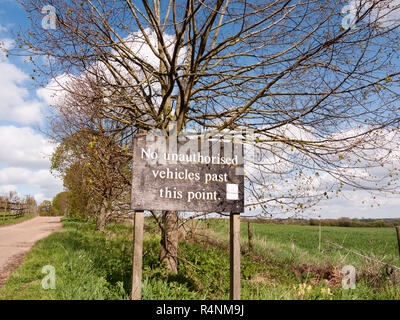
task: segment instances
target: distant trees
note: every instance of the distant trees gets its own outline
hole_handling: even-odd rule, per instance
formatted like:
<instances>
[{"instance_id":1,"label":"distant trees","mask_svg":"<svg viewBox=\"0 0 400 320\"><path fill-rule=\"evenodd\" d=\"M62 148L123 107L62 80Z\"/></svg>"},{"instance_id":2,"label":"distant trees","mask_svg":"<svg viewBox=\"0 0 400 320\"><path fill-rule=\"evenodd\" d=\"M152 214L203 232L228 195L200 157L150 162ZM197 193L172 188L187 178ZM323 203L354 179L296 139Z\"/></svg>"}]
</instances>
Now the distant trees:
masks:
<instances>
[{"instance_id":1,"label":"distant trees","mask_svg":"<svg viewBox=\"0 0 400 320\"><path fill-rule=\"evenodd\" d=\"M54 215L54 214L51 209L51 205L52 205L51 201L47 200L43 200L38 207L38 214L41 216L50 216Z\"/></svg>"},{"instance_id":2,"label":"distant trees","mask_svg":"<svg viewBox=\"0 0 400 320\"><path fill-rule=\"evenodd\" d=\"M353 226L352 225L352 219L344 217L343 217L339 219L338 220L338 226L347 227Z\"/></svg>"},{"instance_id":3,"label":"distant trees","mask_svg":"<svg viewBox=\"0 0 400 320\"><path fill-rule=\"evenodd\" d=\"M18 193L15 191L9 191L9 192L3 195L0 195L0 200L4 202L22 202L22 200Z\"/></svg>"},{"instance_id":4,"label":"distant trees","mask_svg":"<svg viewBox=\"0 0 400 320\"><path fill-rule=\"evenodd\" d=\"M357 218L352 219L347 217L343 217L336 219L323 219L319 220L311 219L309 221L310 225L317 225L321 224L321 226L328 226L349 227L393 227L398 224L400 220L396 219L385 219L387 220L379 219L355 219Z\"/></svg>"},{"instance_id":5,"label":"distant trees","mask_svg":"<svg viewBox=\"0 0 400 320\"><path fill-rule=\"evenodd\" d=\"M70 203L69 192L64 191L57 194L52 200L53 201L47 200L42 201L38 207L38 214L41 216L64 216L69 215L70 207Z\"/></svg>"},{"instance_id":6,"label":"distant trees","mask_svg":"<svg viewBox=\"0 0 400 320\"><path fill-rule=\"evenodd\" d=\"M53 201L47 200L42 201L38 207L38 211L39 215L44 216L70 216L75 214L77 215L81 215L81 211L75 211L73 198L73 194L69 191L64 191L57 194L52 200Z\"/></svg>"},{"instance_id":7,"label":"distant trees","mask_svg":"<svg viewBox=\"0 0 400 320\"><path fill-rule=\"evenodd\" d=\"M23 201L26 208L26 212L36 214L38 210L37 202L36 201L34 197L35 196L27 195Z\"/></svg>"},{"instance_id":8,"label":"distant trees","mask_svg":"<svg viewBox=\"0 0 400 320\"><path fill-rule=\"evenodd\" d=\"M286 219L248 219L242 218L246 221L252 223L268 223L273 224L296 225L302 225L319 226L319 225L327 227L394 227L400 225L400 219L372 219L374 218L366 219L360 219L354 218L342 217L337 219L294 219L290 218Z\"/></svg>"},{"instance_id":9,"label":"distant trees","mask_svg":"<svg viewBox=\"0 0 400 320\"><path fill-rule=\"evenodd\" d=\"M56 215L69 216L71 211L71 206L70 199L71 193L67 191L64 191L59 193L53 198L52 203L52 209L53 211Z\"/></svg>"}]
</instances>

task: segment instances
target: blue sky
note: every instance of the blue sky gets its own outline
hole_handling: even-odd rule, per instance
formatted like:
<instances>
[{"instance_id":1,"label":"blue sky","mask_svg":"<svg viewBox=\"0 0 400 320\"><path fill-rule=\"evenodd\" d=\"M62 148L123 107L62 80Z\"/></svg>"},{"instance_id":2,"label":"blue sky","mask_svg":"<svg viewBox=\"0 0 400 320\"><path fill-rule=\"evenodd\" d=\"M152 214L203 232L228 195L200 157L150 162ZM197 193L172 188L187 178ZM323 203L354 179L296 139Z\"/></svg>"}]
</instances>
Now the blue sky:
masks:
<instances>
[{"instance_id":1,"label":"blue sky","mask_svg":"<svg viewBox=\"0 0 400 320\"><path fill-rule=\"evenodd\" d=\"M49 170L50 163L49 158L55 147L38 129L46 125L45 115L48 109L45 89L37 87L35 83L30 78L30 65L24 62L24 57L12 56L8 58L1 51L0 56L0 161L0 193L4 193L14 189L21 195L34 195L37 201L49 200L63 189L62 181L52 176ZM305 212L304 216L315 217L320 214L324 218L336 218L345 216L362 218L382 217L400 217L400 200L396 198L377 197L377 200L371 200L371 195L360 191L354 192L350 191L342 197L324 202L315 208L317 213ZM0 41L7 47L12 46L13 36L22 27L28 27L29 23L23 8L14 0L0 0Z\"/></svg>"},{"instance_id":2,"label":"blue sky","mask_svg":"<svg viewBox=\"0 0 400 320\"><path fill-rule=\"evenodd\" d=\"M45 100L40 95L39 89L29 76L30 68L23 57L10 56L8 59L2 51L0 57L0 146L0 193L5 193L12 190L17 191L21 196L33 194L38 202L49 199L62 190L62 181L53 177L49 171L49 158L55 146L37 130L45 124L45 115L47 107ZM21 6L15 0L0 0L0 41L7 47L12 46L13 36L21 27L28 25L26 14Z\"/></svg>"}]
</instances>

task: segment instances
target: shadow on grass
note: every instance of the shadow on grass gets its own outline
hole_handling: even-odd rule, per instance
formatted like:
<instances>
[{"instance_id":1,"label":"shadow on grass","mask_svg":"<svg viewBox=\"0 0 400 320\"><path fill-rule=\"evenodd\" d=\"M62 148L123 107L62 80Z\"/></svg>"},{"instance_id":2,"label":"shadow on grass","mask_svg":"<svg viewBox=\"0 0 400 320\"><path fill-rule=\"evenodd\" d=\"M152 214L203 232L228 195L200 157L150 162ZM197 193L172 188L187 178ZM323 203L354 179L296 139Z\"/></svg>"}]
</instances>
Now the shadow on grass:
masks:
<instances>
[{"instance_id":1,"label":"shadow on grass","mask_svg":"<svg viewBox=\"0 0 400 320\"><path fill-rule=\"evenodd\" d=\"M131 256L132 248L132 244L128 237L129 228L117 228L126 234L116 237L107 237L104 233L97 232L93 223L83 223L83 221L78 219L63 219L64 231L58 239L53 242L53 246L60 247L64 249L67 256L81 255L92 262L93 269L93 273L97 273L102 275L110 286L116 286L120 281L123 285L125 292L129 293L131 289L131 282L132 260Z\"/></svg>"}]
</instances>

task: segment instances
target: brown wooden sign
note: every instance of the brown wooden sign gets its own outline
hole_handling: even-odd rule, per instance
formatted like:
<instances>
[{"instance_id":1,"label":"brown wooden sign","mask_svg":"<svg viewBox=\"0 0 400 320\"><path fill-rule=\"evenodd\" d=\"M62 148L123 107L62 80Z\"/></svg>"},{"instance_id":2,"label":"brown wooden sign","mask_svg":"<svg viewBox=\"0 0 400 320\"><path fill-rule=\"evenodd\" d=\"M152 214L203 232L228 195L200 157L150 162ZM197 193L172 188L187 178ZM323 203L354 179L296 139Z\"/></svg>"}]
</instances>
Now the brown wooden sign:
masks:
<instances>
[{"instance_id":1,"label":"brown wooden sign","mask_svg":"<svg viewBox=\"0 0 400 320\"><path fill-rule=\"evenodd\" d=\"M133 176L132 193L132 210L159 210L240 213L244 211L243 145L239 143L235 143L218 140L211 140L197 138L193 139L186 138L175 141L153 141L143 134L134 138Z\"/></svg>"}]
</instances>

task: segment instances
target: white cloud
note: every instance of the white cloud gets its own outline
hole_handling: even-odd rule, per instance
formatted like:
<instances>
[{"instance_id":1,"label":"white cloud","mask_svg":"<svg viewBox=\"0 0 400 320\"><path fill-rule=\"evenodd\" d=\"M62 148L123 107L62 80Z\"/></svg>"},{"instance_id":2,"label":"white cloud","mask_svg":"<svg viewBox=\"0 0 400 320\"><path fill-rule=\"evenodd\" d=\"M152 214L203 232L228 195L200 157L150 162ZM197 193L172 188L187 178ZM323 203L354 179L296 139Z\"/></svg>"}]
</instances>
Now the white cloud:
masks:
<instances>
[{"instance_id":1,"label":"white cloud","mask_svg":"<svg viewBox=\"0 0 400 320\"><path fill-rule=\"evenodd\" d=\"M0 126L0 164L3 168L0 171L0 193L7 193L10 191L16 191L21 195L30 194L34 194L38 203L44 200L51 200L57 193L62 191L62 181L52 176L49 170L50 164L49 158L56 146L47 139L29 127L17 128L19 127L11 126Z\"/></svg>"},{"instance_id":2,"label":"white cloud","mask_svg":"<svg viewBox=\"0 0 400 320\"><path fill-rule=\"evenodd\" d=\"M382 195L376 194L371 195L370 193L360 190L356 191L346 191L338 198L329 199L329 200L321 202L317 207L319 212L323 218L338 218L342 217L359 218L399 218L398 208L400 205L400 198L392 196L390 197Z\"/></svg>"},{"instance_id":3,"label":"white cloud","mask_svg":"<svg viewBox=\"0 0 400 320\"><path fill-rule=\"evenodd\" d=\"M41 194L35 194L34 197L38 205L42 203L45 200L52 200L44 195L45 194L39 193Z\"/></svg>"},{"instance_id":4,"label":"white cloud","mask_svg":"<svg viewBox=\"0 0 400 320\"><path fill-rule=\"evenodd\" d=\"M4 187L12 185L13 186L18 186L18 191L22 188L33 190L41 190L38 194L42 194L46 199L50 199L55 196L58 192L62 191L62 181L56 178L52 175L48 169L46 169L35 171L25 168L12 167L8 167L0 170L0 186ZM10 190L5 189L6 192Z\"/></svg>"},{"instance_id":5,"label":"white cloud","mask_svg":"<svg viewBox=\"0 0 400 320\"><path fill-rule=\"evenodd\" d=\"M11 126L0 126L0 165L4 166L25 167L36 169L42 169L49 168L50 163L49 159L55 148L55 144L53 144L47 139L29 127L17 128L19 127Z\"/></svg>"},{"instance_id":6,"label":"white cloud","mask_svg":"<svg viewBox=\"0 0 400 320\"><path fill-rule=\"evenodd\" d=\"M63 106L66 93L69 89L74 90L78 82L85 86L90 82L96 80L93 74L101 75L110 84L116 83L113 74L116 73L120 75L119 80L131 87L137 80L147 93L151 90L152 94L151 98L155 106L161 102L161 85L156 77L152 77L148 78L150 71L147 71L144 75L142 61L145 61L154 68L155 71L159 69L160 61L154 51L158 52L158 42L156 33L148 27L144 32L140 31L131 33L121 41L122 42L132 59L123 59L129 66L130 72L118 61L112 60L108 61L115 71L111 72L103 62L99 61L94 63L88 68L91 72L85 72L78 76L70 74L62 74L50 80L46 87L37 90L37 96L44 100L48 105L55 106ZM165 46L172 57L176 40L174 35L164 34ZM183 64L187 54L187 49L182 47L178 54L177 65ZM130 94L136 97L132 100L138 100L136 105L146 105L145 101L137 97L137 93L134 89ZM105 86L103 94L112 94ZM118 57L119 52L113 49L112 54ZM45 64L53 58L48 57L44 57ZM85 93L90 95L90 86ZM135 73L136 78L132 77L131 71Z\"/></svg>"},{"instance_id":7,"label":"white cloud","mask_svg":"<svg viewBox=\"0 0 400 320\"><path fill-rule=\"evenodd\" d=\"M14 40L13 40L9 38L5 38L0 40L0 61L6 61L6 52L14 46ZM0 32L2 31L2 27L0 24Z\"/></svg>"},{"instance_id":8,"label":"white cloud","mask_svg":"<svg viewBox=\"0 0 400 320\"><path fill-rule=\"evenodd\" d=\"M34 97L33 93L26 86L26 82L30 78L24 71L9 61L6 55L6 51L14 46L14 40L4 37L0 42L0 94L1 98L0 109L0 122L10 122L14 125L0 125L0 193L7 193L11 191L17 191L20 195L33 194L38 202L49 199L62 190L62 181L52 176L49 171L50 163L49 158L55 147L50 141L28 126L42 123L43 117L42 111L45 106L44 102L39 100L41 96ZM0 32L5 31L4 27L0 25ZM24 127L18 127L17 124L24 125Z\"/></svg>"},{"instance_id":9,"label":"white cloud","mask_svg":"<svg viewBox=\"0 0 400 320\"><path fill-rule=\"evenodd\" d=\"M129 34L123 41L129 49L134 56L145 61L150 64L156 69L160 68L159 67L160 61L154 52L154 51L158 53L158 39L155 31L149 28L144 29L144 34L140 31L134 32ZM176 39L174 35L163 34L163 38L168 52L172 57L175 46ZM178 54L178 58L177 63L178 65L182 64L185 58L186 54L186 48L183 47ZM138 70L139 65L135 65L134 68ZM114 52L116 55L117 53L115 50Z\"/></svg>"},{"instance_id":10,"label":"white cloud","mask_svg":"<svg viewBox=\"0 0 400 320\"><path fill-rule=\"evenodd\" d=\"M18 189L19 188L15 185L0 185L0 194L7 194L11 191L17 191Z\"/></svg>"},{"instance_id":11,"label":"white cloud","mask_svg":"<svg viewBox=\"0 0 400 320\"><path fill-rule=\"evenodd\" d=\"M398 216L397 208L400 203L390 192L390 187L398 194L400 187L398 180L400 164L400 130L379 129L375 132L369 132L370 128L357 128L339 131L329 136L323 137L314 136L310 130L297 129L289 126L274 132L288 139L302 139L315 143L314 153L324 159L322 163L314 164L314 158L303 156L296 148L292 149L284 143L270 142L260 142L255 145L265 149L259 165L251 165L245 161L245 172L252 180L259 194L263 196L260 200L277 198L289 203L297 197L299 202L313 198L316 200L320 198L322 202L304 212L312 214L313 209L318 208L324 217L339 217L343 216L360 217L393 217ZM340 154L327 154L323 143L318 143L325 140L329 141L329 146L341 149ZM353 192L353 185L344 185L336 198L336 191L340 185L338 177L357 186ZM280 203L268 202L268 210L282 212ZM254 204L258 202L250 193L246 196L247 204ZM380 186L388 192L374 191ZM370 133L362 138L358 135L366 132ZM373 189L369 192L364 191L362 187ZM325 201L325 190L330 200ZM329 168L328 163L333 163ZM294 214L292 209L289 213ZM330 171L325 172L323 168ZM310 170L304 167L309 166Z\"/></svg>"},{"instance_id":12,"label":"white cloud","mask_svg":"<svg viewBox=\"0 0 400 320\"><path fill-rule=\"evenodd\" d=\"M43 88L37 89L36 95L43 100L46 104L50 106L54 106L62 104L66 93L63 88L68 88L68 83L75 78L71 75L65 74L61 74L55 78L51 79L47 86Z\"/></svg>"},{"instance_id":13,"label":"white cloud","mask_svg":"<svg viewBox=\"0 0 400 320\"><path fill-rule=\"evenodd\" d=\"M0 94L2 101L0 105L0 113L1 115L0 120L5 121L14 121L22 124L41 123L41 109L43 108L43 104L36 100L31 100L28 98L29 94L28 90L20 86L21 83L28 79L28 76L14 65L3 61L4 62L0 62L0 70L2 70L0 77Z\"/></svg>"},{"instance_id":14,"label":"white cloud","mask_svg":"<svg viewBox=\"0 0 400 320\"><path fill-rule=\"evenodd\" d=\"M12 47L13 43L12 39L2 39L0 42L1 43L0 64L0 94L1 98L0 111L0 121L11 121L22 124L26 124L41 123L43 103L35 99L30 98L28 89L22 86L25 81L29 79L28 75L16 66L7 61L3 49L8 49Z\"/></svg>"},{"instance_id":15,"label":"white cloud","mask_svg":"<svg viewBox=\"0 0 400 320\"><path fill-rule=\"evenodd\" d=\"M400 0L350 0L349 4L354 15L355 15L358 10L356 9L360 9L360 15L364 13L374 5L374 7L369 14L368 18L371 23L377 23L380 27L387 28L393 27L399 24L400 20Z\"/></svg>"}]
</instances>

